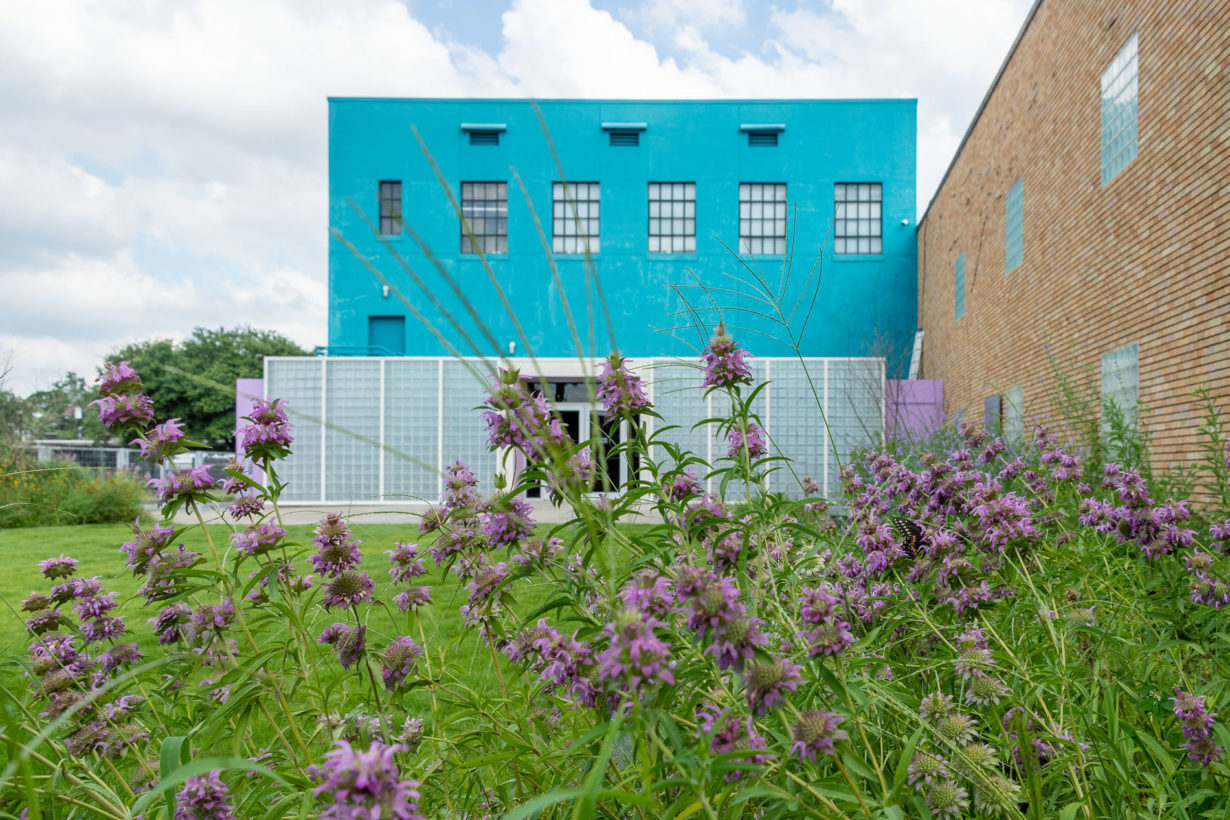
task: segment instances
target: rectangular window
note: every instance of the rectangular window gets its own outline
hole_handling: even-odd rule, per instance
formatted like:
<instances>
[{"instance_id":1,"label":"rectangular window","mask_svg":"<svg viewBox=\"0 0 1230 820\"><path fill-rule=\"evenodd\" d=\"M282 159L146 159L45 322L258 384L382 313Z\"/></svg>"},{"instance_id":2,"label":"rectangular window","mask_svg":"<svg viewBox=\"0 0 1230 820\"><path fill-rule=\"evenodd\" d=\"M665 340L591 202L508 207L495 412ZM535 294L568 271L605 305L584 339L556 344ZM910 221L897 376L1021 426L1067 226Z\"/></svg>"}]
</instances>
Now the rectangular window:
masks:
<instances>
[{"instance_id":1,"label":"rectangular window","mask_svg":"<svg viewBox=\"0 0 1230 820\"><path fill-rule=\"evenodd\" d=\"M648 249L649 253L691 253L696 251L695 209L696 205L695 183L671 182L653 183L648 184L648 206L649 210Z\"/></svg>"},{"instance_id":2,"label":"rectangular window","mask_svg":"<svg viewBox=\"0 0 1230 820\"><path fill-rule=\"evenodd\" d=\"M739 187L740 229L740 249L742 253L773 255L784 255L786 247L786 183L741 183Z\"/></svg>"},{"instance_id":3,"label":"rectangular window","mask_svg":"<svg viewBox=\"0 0 1230 820\"><path fill-rule=\"evenodd\" d=\"M984 398L983 424L986 432L991 435L999 435L1002 431L1001 422L1002 408L1001 397L998 393Z\"/></svg>"},{"instance_id":4,"label":"rectangular window","mask_svg":"<svg viewBox=\"0 0 1230 820\"><path fill-rule=\"evenodd\" d=\"M1004 435L1008 444L1015 449L1019 450L1024 442L1024 428L1023 387L1017 386L1007 390L1003 397L1003 421Z\"/></svg>"},{"instance_id":5,"label":"rectangular window","mask_svg":"<svg viewBox=\"0 0 1230 820\"><path fill-rule=\"evenodd\" d=\"M1125 46L1101 75L1101 169L1102 185L1106 186L1115 176L1135 158L1137 151L1138 79L1138 35L1134 33Z\"/></svg>"},{"instance_id":6,"label":"rectangular window","mask_svg":"<svg viewBox=\"0 0 1230 820\"><path fill-rule=\"evenodd\" d=\"M481 253L507 253L507 220L508 206L506 182L462 182L462 211L464 219L473 234L473 243L463 223L461 230L461 254Z\"/></svg>"},{"instance_id":7,"label":"rectangular window","mask_svg":"<svg viewBox=\"0 0 1230 820\"><path fill-rule=\"evenodd\" d=\"M1005 202L1005 272L1010 273L1021 264L1023 257L1023 177L1008 192Z\"/></svg>"},{"instance_id":8,"label":"rectangular window","mask_svg":"<svg viewBox=\"0 0 1230 820\"><path fill-rule=\"evenodd\" d=\"M599 182L574 182L566 184L557 182L553 184L553 236L552 249L554 253L567 254L585 253L587 248L590 253L598 253L600 249L600 199Z\"/></svg>"},{"instance_id":9,"label":"rectangular window","mask_svg":"<svg viewBox=\"0 0 1230 820\"><path fill-rule=\"evenodd\" d=\"M379 201L380 233L385 236L397 236L401 234L402 200L402 181L380 181L378 195Z\"/></svg>"},{"instance_id":10,"label":"rectangular window","mask_svg":"<svg viewBox=\"0 0 1230 820\"><path fill-rule=\"evenodd\" d=\"M1103 356L1101 360L1101 396L1103 404L1113 403L1131 429L1137 429L1138 377L1138 345L1133 343ZM1108 437L1110 430L1109 418L1103 412L1102 433L1104 439Z\"/></svg>"},{"instance_id":11,"label":"rectangular window","mask_svg":"<svg viewBox=\"0 0 1230 820\"><path fill-rule=\"evenodd\" d=\"M961 254L954 264L954 321L960 319L964 315L965 309L965 259L964 254Z\"/></svg>"},{"instance_id":12,"label":"rectangular window","mask_svg":"<svg viewBox=\"0 0 1230 820\"><path fill-rule=\"evenodd\" d=\"M837 183L834 187L834 227L835 253L841 255L864 254L882 254L882 183Z\"/></svg>"}]
</instances>

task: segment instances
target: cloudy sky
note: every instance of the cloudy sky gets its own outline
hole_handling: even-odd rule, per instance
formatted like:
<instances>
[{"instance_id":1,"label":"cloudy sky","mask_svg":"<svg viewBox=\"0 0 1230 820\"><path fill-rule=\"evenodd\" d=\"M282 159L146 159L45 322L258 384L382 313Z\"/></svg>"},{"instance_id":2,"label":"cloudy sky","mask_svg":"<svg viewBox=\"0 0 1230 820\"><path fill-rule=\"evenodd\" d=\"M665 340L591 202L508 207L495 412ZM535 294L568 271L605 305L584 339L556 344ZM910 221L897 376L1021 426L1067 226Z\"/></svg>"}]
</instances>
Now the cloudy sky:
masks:
<instances>
[{"instance_id":1,"label":"cloudy sky","mask_svg":"<svg viewBox=\"0 0 1230 820\"><path fill-rule=\"evenodd\" d=\"M326 342L326 99L329 95L734 98L918 97L918 213L927 203L1031 5L1029 0L343 0L42 0L0 3L0 310L0 366L11 365L5 387L21 394L46 386L70 369L91 377L107 352L130 341L157 336L184 337L195 326L250 325L282 331L306 347Z\"/></svg>"}]
</instances>

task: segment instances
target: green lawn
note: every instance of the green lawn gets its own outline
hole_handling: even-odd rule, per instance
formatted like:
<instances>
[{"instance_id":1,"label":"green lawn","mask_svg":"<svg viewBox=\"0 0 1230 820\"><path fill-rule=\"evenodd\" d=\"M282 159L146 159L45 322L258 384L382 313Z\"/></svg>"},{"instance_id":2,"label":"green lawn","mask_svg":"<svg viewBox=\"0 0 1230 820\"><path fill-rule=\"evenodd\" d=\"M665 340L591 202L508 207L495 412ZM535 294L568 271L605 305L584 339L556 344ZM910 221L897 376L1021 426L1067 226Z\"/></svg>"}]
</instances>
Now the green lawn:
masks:
<instances>
[{"instance_id":1,"label":"green lawn","mask_svg":"<svg viewBox=\"0 0 1230 820\"><path fill-rule=\"evenodd\" d=\"M0 530L0 550L6 570L0 578L0 658L25 655L29 641L25 633L20 601L34 591L46 593L51 583L40 574L38 561L63 554L79 559L78 575L100 577L106 590L116 592L120 605L116 613L123 617L131 635L149 658L159 653L148 621L162 605L149 605L136 593L142 582L128 571L119 546L131 537L131 528L123 525L81 525ZM451 574L442 573L427 554L424 562L430 572L416 581L432 587L433 605L421 611L424 631L438 675L442 654L450 674L480 691L496 681L489 652L472 629L465 628L459 610L468 598L463 585ZM377 598L388 605L370 607L367 624L369 650L378 651L393 637L407 633L420 642L418 627L411 628L413 615L398 613L391 600L403 587L392 585L386 553L398 541L418 542L426 548L434 536L419 540L415 526L366 523L352 520L351 529L362 542L363 566L375 581ZM305 557L314 551L310 542L314 525L288 526L290 540L302 556L295 561L300 572L312 571ZM332 622L351 620L351 613L325 612L317 600L309 609L309 634L314 636ZM212 557L201 528L193 526L175 539L205 556L212 567ZM516 610L527 613L545 599L546 590L519 588ZM253 628L272 638L282 631L279 624L254 621ZM210 530L220 553L230 545L224 528ZM424 706L428 700L425 691L415 690L406 706ZM0 681L19 672L7 662L0 671ZM337 666L331 656L326 664Z\"/></svg>"}]
</instances>

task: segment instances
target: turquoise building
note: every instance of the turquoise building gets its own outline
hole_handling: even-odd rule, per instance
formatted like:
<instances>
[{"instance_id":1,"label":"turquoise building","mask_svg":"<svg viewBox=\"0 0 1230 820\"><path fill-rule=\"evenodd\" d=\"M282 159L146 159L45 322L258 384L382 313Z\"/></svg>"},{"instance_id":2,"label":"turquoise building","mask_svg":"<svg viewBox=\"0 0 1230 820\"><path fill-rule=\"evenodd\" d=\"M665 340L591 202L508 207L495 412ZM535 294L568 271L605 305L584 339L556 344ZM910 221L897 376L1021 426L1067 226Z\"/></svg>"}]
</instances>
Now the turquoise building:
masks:
<instances>
[{"instance_id":1,"label":"turquoise building","mask_svg":"<svg viewBox=\"0 0 1230 820\"><path fill-rule=\"evenodd\" d=\"M804 356L890 356L890 369L906 357L916 327L917 281L915 228L916 100L673 101L543 100L498 100L333 98L329 104L329 223L348 244L331 238L329 254L329 354L449 355L450 351L395 295L398 291L465 356L525 352L526 341L538 356L577 356L565 315L565 298L578 323L585 355L606 355L611 331L622 353L629 356L691 355L701 343L689 317L689 305L710 326L720 313L750 351L763 357L795 354L770 302L784 302L784 314L804 296L791 328ZM500 349L478 331L447 280L467 296ZM479 249L525 332L523 341L480 259ZM471 347L425 292L429 290L477 345ZM553 248L559 281L551 273L544 245ZM456 209L465 213L475 236L465 236ZM394 256L400 255L426 288L417 285ZM758 276L771 287L772 300L755 284ZM586 248L599 287L586 272ZM368 262L388 279L389 292Z\"/></svg>"},{"instance_id":2,"label":"turquoise building","mask_svg":"<svg viewBox=\"0 0 1230 820\"><path fill-rule=\"evenodd\" d=\"M264 395L286 399L296 430L296 450L284 469L287 501L307 503L398 503L435 497L444 465L459 459L469 463L487 491L499 472L510 478L525 465L488 450L482 421L475 412L497 367L517 367L549 400L575 440L613 444L627 437L626 423L604 417L584 386L615 345L642 377L657 411L674 426L661 435L716 465L728 449L701 420L724 414L723 396L704 394L696 357L719 319L752 355L753 376L768 383L754 405L774 451L792 462L769 477L771 488L797 497L808 474L828 493L848 452L884 435L886 372L904 367L916 327L915 101L590 101L339 99L329 104L329 341L314 358L268 358L265 366ZM642 465L611 457L603 466L607 487L620 487Z\"/></svg>"}]
</instances>

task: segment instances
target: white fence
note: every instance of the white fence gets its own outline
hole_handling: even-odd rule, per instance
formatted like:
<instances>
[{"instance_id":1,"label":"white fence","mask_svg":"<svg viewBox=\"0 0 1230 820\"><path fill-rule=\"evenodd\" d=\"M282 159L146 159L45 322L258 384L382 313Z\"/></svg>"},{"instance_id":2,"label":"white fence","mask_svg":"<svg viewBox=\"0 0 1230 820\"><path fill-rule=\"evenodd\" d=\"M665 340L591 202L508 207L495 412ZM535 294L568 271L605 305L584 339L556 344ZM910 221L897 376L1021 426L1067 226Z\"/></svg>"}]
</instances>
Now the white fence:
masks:
<instances>
[{"instance_id":1,"label":"white fence","mask_svg":"<svg viewBox=\"0 0 1230 820\"><path fill-rule=\"evenodd\" d=\"M264 395L285 400L294 430L294 451L279 472L288 483L283 500L304 503L396 503L408 500L434 500L439 491L442 467L460 459L471 466L484 492L492 491L498 456L487 449L487 437L478 408L488 388L474 373L488 370L480 361L433 357L267 357L265 363ZM837 492L837 469L853 448L882 440L884 427L884 360L879 358L755 358L750 361L756 382L769 381L753 405L771 441L771 450L792 459L791 470L779 469L770 478L770 489L796 497L802 494L797 480L812 475L827 496ZM667 424L678 426L664 434L667 439L713 463L727 450L712 426L692 428L700 420L728 414L723 394L703 395L701 371L696 361L673 358L634 359L632 367L646 381L647 393ZM529 360L512 360L527 379L540 375L549 380L579 380L585 377L577 359L538 359L538 371ZM659 447L654 459L665 456Z\"/></svg>"}]
</instances>

